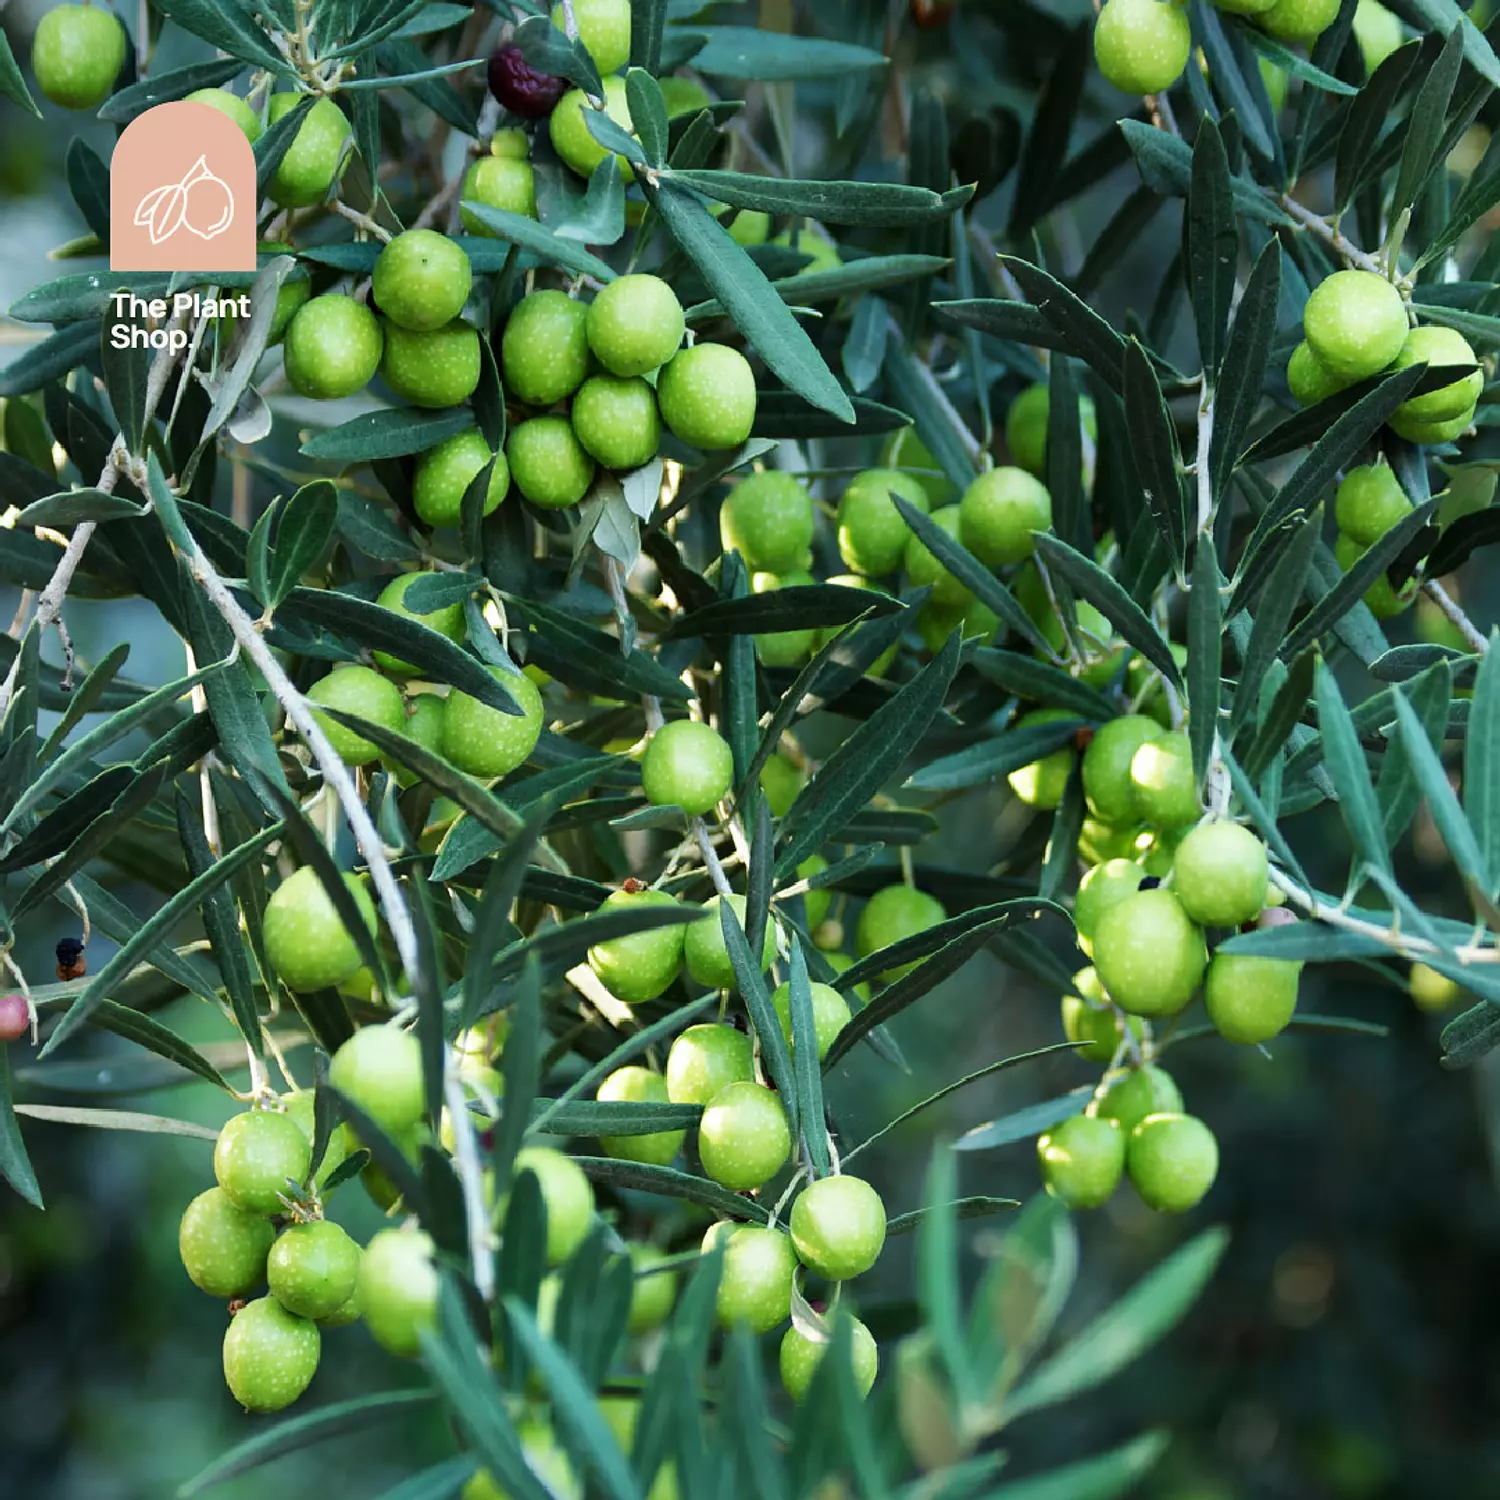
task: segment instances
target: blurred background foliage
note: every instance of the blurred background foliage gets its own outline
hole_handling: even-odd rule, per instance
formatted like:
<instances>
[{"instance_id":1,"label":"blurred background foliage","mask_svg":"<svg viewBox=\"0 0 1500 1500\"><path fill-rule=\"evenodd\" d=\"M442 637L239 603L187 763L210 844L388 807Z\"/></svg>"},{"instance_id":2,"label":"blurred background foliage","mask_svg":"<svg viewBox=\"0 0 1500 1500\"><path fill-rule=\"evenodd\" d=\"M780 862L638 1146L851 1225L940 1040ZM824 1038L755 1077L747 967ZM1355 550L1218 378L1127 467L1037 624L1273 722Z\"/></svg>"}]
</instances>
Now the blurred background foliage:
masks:
<instances>
[{"instance_id":1,"label":"blurred background foliage","mask_svg":"<svg viewBox=\"0 0 1500 1500\"><path fill-rule=\"evenodd\" d=\"M1439 1017L1415 1002L1394 970L1347 964L1306 969L1301 1010L1383 1023L1388 1037L1284 1035L1265 1054L1188 1041L1167 1060L1189 1104L1219 1135L1223 1165L1217 1186L1189 1225L1147 1212L1128 1191L1082 1222L1082 1274L1066 1323L1077 1328L1203 1222L1226 1223L1233 1241L1216 1278L1186 1323L1123 1378L1010 1434L1019 1468L1097 1450L1157 1423L1175 1436L1167 1460L1141 1490L1147 1500L1449 1500L1500 1495L1500 1306L1492 1293L1500 1270L1500 1052L1466 1075L1437 1066ZM43 1215L0 1193L0 1496L22 1500L158 1500L245 1433L247 1423L219 1378L223 1309L190 1286L175 1250L180 1208L212 1179L207 1141L111 1134L27 1121L27 1140L49 1207ZM1021 139L1066 28L1088 21L1088 3L967 0L942 27L904 32L896 64L945 101L958 178L981 181L973 221L998 237L1008 221ZM827 1079L829 1103L850 1140L863 1137L964 1069L1061 1040L1056 996L984 955L893 1026L913 1070L905 1076L858 1048ZM46 251L80 231L62 179L61 151L74 132L109 150L110 128L45 106L41 123L0 99L0 308L53 274ZM863 1163L894 1215L918 1205L932 1143L1088 1080L1098 1069L1062 1053L971 1087L883 1138ZM230 1500L272 1495L373 1495L452 1449L433 1412L305 1452L215 1491ZM182 673L181 645L144 601L70 604L72 635L85 662L128 639L131 677L154 684ZM1149 314L1178 237L1180 205L1173 200L1100 278L1092 299L1112 321ZM956 869L987 871L1030 814L1002 788L949 809L933 857ZM1050 264L1076 274L1098 232L1140 180L1124 159L1109 179L1037 226ZM80 1092L42 1092L26 1085L30 1046L11 1046L21 1098L86 1103L89 1088L130 1109L127 1069L144 1058L114 1038L92 1033L71 1051ZM313 1392L319 1404L420 1379L355 1326L340 1334L358 1353L324 1362ZM1468 910L1439 841L1420 819L1398 854L1398 879L1424 910L1460 917ZM861 1313L879 1335L909 1327L912 1241L894 1241L863 1292ZM960 1158L960 1191L1028 1198L1037 1188L1030 1140ZM1327 806L1287 827L1313 883L1337 890L1347 856L1336 810ZM1466 608L1483 630L1500 621L1498 565L1481 554L1456 580ZM217 1128L230 1103L206 1085L184 1085L142 1103ZM52 945L70 929L35 919L22 932L18 954L35 983L50 979ZM228 1027L189 1001L162 1017L197 1045L230 1039ZM1074 149L1127 108L1106 89L1077 124ZM337 1216L363 1240L379 1215L357 1187L347 1190ZM0 15L20 57L42 5L17 0ZM1434 636L1437 625L1420 610L1391 625L1392 642ZM1000 1220L966 1239L969 1276L1004 1227ZM19 329L0 320L0 365L17 353ZM717 21L753 20L756 6L709 6ZM116 876L116 894L144 910L149 895ZM812 175L821 142L799 142L799 169ZM1465 457L1497 457L1492 426ZM677 1244L702 1233L683 1208ZM1484 143L1478 137L1451 166L1473 165ZM0 587L0 620L15 610L15 593ZM999 428L1009 391L999 386L992 415ZM1193 339L1184 302L1175 339ZM111 949L100 936L89 954L97 965ZM1500 124L1494 100L1477 130Z\"/></svg>"}]
</instances>

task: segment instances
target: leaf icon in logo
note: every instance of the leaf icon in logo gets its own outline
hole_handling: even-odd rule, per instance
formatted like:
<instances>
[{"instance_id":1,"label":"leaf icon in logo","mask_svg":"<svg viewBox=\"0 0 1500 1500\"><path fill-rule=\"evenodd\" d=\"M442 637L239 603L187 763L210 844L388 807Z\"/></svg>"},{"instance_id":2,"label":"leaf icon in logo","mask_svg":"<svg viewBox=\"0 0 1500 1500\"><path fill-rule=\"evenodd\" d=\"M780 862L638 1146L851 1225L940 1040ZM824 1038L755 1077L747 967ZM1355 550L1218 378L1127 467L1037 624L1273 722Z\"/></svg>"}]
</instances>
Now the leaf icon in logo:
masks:
<instances>
[{"instance_id":1,"label":"leaf icon in logo","mask_svg":"<svg viewBox=\"0 0 1500 1500\"><path fill-rule=\"evenodd\" d=\"M134 225L147 228L152 245L160 244L184 227L204 240L212 240L229 228L234 218L234 202L229 186L211 171L204 156L200 156L179 183L163 185L147 193L136 207Z\"/></svg>"}]
</instances>

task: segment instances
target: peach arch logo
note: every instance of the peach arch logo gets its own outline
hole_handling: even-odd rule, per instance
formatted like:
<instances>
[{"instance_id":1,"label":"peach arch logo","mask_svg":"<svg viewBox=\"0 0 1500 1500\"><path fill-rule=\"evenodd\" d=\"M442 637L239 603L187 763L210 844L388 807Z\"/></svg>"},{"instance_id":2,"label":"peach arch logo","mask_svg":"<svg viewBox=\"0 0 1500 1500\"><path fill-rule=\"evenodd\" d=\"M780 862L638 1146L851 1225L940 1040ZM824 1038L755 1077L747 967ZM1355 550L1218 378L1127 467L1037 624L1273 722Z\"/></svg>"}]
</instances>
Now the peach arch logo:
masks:
<instances>
[{"instance_id":1,"label":"peach arch logo","mask_svg":"<svg viewBox=\"0 0 1500 1500\"><path fill-rule=\"evenodd\" d=\"M257 203L255 165L252 147L234 120L208 105L184 100L155 105L132 121L118 139L111 160L111 223L110 270L171 272L252 271L256 269L255 222Z\"/></svg>"}]
</instances>

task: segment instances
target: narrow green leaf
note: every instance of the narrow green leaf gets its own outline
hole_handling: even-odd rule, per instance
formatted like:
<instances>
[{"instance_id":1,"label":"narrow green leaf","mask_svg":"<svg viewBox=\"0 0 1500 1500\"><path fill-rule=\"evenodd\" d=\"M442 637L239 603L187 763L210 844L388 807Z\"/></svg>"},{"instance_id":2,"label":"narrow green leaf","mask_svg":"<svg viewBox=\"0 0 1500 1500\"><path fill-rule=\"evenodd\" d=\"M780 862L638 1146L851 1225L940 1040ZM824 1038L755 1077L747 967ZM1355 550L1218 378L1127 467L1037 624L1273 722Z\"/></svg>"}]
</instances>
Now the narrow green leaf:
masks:
<instances>
[{"instance_id":1,"label":"narrow green leaf","mask_svg":"<svg viewBox=\"0 0 1500 1500\"><path fill-rule=\"evenodd\" d=\"M1174 569L1180 573L1185 563L1188 526L1182 482L1182 465L1173 423L1151 362L1138 341L1133 338L1126 344L1122 372L1124 405L1131 460L1141 494L1165 545Z\"/></svg>"},{"instance_id":2,"label":"narrow green leaf","mask_svg":"<svg viewBox=\"0 0 1500 1500\"><path fill-rule=\"evenodd\" d=\"M1167 644L1145 613L1115 580L1094 562L1050 535L1037 534L1037 548L1048 565L1058 571L1071 588L1098 608L1118 630L1127 643L1133 646L1175 686L1182 687L1181 674Z\"/></svg>"},{"instance_id":3,"label":"narrow green leaf","mask_svg":"<svg viewBox=\"0 0 1500 1500\"><path fill-rule=\"evenodd\" d=\"M759 1041L762 1056L787 1116L794 1140L799 1126L799 1094L790 1051L773 1004L767 982L759 960L761 952L752 950L738 915L731 903L721 900L718 907L718 917L737 985L753 1030ZM809 1128L821 1129L821 1118Z\"/></svg>"},{"instance_id":4,"label":"narrow green leaf","mask_svg":"<svg viewBox=\"0 0 1500 1500\"><path fill-rule=\"evenodd\" d=\"M990 681L1030 702L1066 709L1091 722L1099 722L1116 716L1117 710L1113 703L1096 689L1049 663L1012 651L981 647L971 653L970 664Z\"/></svg>"},{"instance_id":5,"label":"narrow green leaf","mask_svg":"<svg viewBox=\"0 0 1500 1500\"><path fill-rule=\"evenodd\" d=\"M101 968L55 1028L39 1056L46 1056L88 1019L117 981L123 978L179 920L236 871L259 858L265 849L284 835L285 826L277 823L229 852L167 900Z\"/></svg>"},{"instance_id":6,"label":"narrow green leaf","mask_svg":"<svg viewBox=\"0 0 1500 1500\"><path fill-rule=\"evenodd\" d=\"M1017 1209L1021 1206L1020 1200L986 1195L973 1195L922 1208L893 1216L887 1223L887 1237L896 1236L919 1231L936 1215L952 1215L956 1220L965 1222L990 1217Z\"/></svg>"},{"instance_id":7,"label":"narrow green leaf","mask_svg":"<svg viewBox=\"0 0 1500 1500\"><path fill-rule=\"evenodd\" d=\"M1438 754L1403 690L1395 689L1392 697L1399 729L1416 778L1421 787L1430 813L1447 849L1464 878L1488 901L1494 893L1483 852L1464 815Z\"/></svg>"},{"instance_id":8,"label":"narrow green leaf","mask_svg":"<svg viewBox=\"0 0 1500 1500\"><path fill-rule=\"evenodd\" d=\"M1060 282L1038 267L1016 257L1006 256L1002 260L1022 289L1052 326L1072 344L1075 353L1102 377L1112 390L1121 392L1125 343L1118 333Z\"/></svg>"},{"instance_id":9,"label":"narrow green leaf","mask_svg":"<svg viewBox=\"0 0 1500 1500\"><path fill-rule=\"evenodd\" d=\"M1212 117L1202 118L1193 149L1192 176L1186 211L1186 262L1189 299L1197 333L1202 369L1215 386L1225 348L1238 256L1238 236L1228 160L1221 135Z\"/></svg>"},{"instance_id":10,"label":"narrow green leaf","mask_svg":"<svg viewBox=\"0 0 1500 1500\"><path fill-rule=\"evenodd\" d=\"M1325 667L1319 672L1315 691L1320 731L1324 746L1326 768L1339 795L1340 811L1352 838L1356 854L1371 867L1389 869L1389 852L1385 844L1383 819L1367 769L1364 752L1333 673Z\"/></svg>"},{"instance_id":11,"label":"narrow green leaf","mask_svg":"<svg viewBox=\"0 0 1500 1500\"><path fill-rule=\"evenodd\" d=\"M1033 1477L1001 1484L989 1492L986 1500L1114 1500L1132 1490L1155 1468L1168 1445L1168 1436L1165 1432L1154 1431L1143 1434L1129 1443L1099 1456L1068 1464Z\"/></svg>"},{"instance_id":12,"label":"narrow green leaf","mask_svg":"<svg viewBox=\"0 0 1500 1500\"><path fill-rule=\"evenodd\" d=\"M316 480L299 488L281 510L269 579L269 602L273 608L281 603L324 554L332 538L338 510L337 491L331 480Z\"/></svg>"},{"instance_id":13,"label":"narrow green leaf","mask_svg":"<svg viewBox=\"0 0 1500 1500\"><path fill-rule=\"evenodd\" d=\"M496 236L542 258L546 262L576 274L591 276L603 282L613 281L617 273L608 264L592 254L577 242L554 232L533 219L471 200L465 200L461 206Z\"/></svg>"},{"instance_id":14,"label":"narrow green leaf","mask_svg":"<svg viewBox=\"0 0 1500 1500\"><path fill-rule=\"evenodd\" d=\"M1281 248L1273 237L1259 255L1234 315L1214 390L1214 426L1208 459L1215 502L1221 502L1232 475L1239 462L1249 427L1259 406L1277 323L1281 282Z\"/></svg>"},{"instance_id":15,"label":"narrow green leaf","mask_svg":"<svg viewBox=\"0 0 1500 1500\"><path fill-rule=\"evenodd\" d=\"M814 344L749 256L712 217L697 196L676 182L665 182L655 195L655 205L663 222L771 371L811 404L846 421L853 421L853 407Z\"/></svg>"},{"instance_id":16,"label":"narrow green leaf","mask_svg":"<svg viewBox=\"0 0 1500 1500\"><path fill-rule=\"evenodd\" d=\"M632 66L644 69L654 75L660 72L662 60L662 46L668 15L668 0L632 0L631 62Z\"/></svg>"},{"instance_id":17,"label":"narrow green leaf","mask_svg":"<svg viewBox=\"0 0 1500 1500\"><path fill-rule=\"evenodd\" d=\"M877 994L869 1004L855 1014L838 1035L823 1061L825 1069L832 1068L861 1039L877 1026L885 1024L953 974L992 939L1017 920L1057 909L1049 902L1032 899L1021 899L975 909L917 935L930 944L938 933L936 950ZM882 968L906 961L905 943L896 943L863 961L866 966L878 959ZM839 987L846 995L860 979L849 979L861 965L852 966L839 976Z\"/></svg>"},{"instance_id":18,"label":"narrow green leaf","mask_svg":"<svg viewBox=\"0 0 1500 1500\"><path fill-rule=\"evenodd\" d=\"M755 1200L739 1196L705 1178L669 1167L605 1157L574 1156L574 1160L592 1181L640 1192L677 1199L711 1208L723 1217L765 1224L769 1212Z\"/></svg>"},{"instance_id":19,"label":"narrow green leaf","mask_svg":"<svg viewBox=\"0 0 1500 1500\"><path fill-rule=\"evenodd\" d=\"M39 119L43 117L29 91L13 53L8 37L0 33L0 92Z\"/></svg>"},{"instance_id":20,"label":"narrow green leaf","mask_svg":"<svg viewBox=\"0 0 1500 1500\"><path fill-rule=\"evenodd\" d=\"M839 627L861 618L876 618L901 611L901 601L871 589L829 584L793 585L757 595L722 600L680 616L659 636L662 640L715 636L754 635L771 632Z\"/></svg>"},{"instance_id":21,"label":"narrow green leaf","mask_svg":"<svg viewBox=\"0 0 1500 1500\"><path fill-rule=\"evenodd\" d=\"M958 1188L957 1156L941 1143L935 1150L928 1170L920 1219L916 1224L916 1281L922 1312L958 1402L968 1402L974 1389L963 1329L962 1286L955 1201Z\"/></svg>"},{"instance_id":22,"label":"narrow green leaf","mask_svg":"<svg viewBox=\"0 0 1500 1500\"><path fill-rule=\"evenodd\" d=\"M139 326L132 317L119 318L112 309L103 316L100 327L101 339L100 360L110 404L128 453L133 456L140 456L145 435L148 374L151 358L150 351L143 345L129 343L130 336ZM117 333L127 341L122 348L116 344ZM107 186L107 170L100 166Z\"/></svg>"},{"instance_id":23,"label":"narrow green leaf","mask_svg":"<svg viewBox=\"0 0 1500 1500\"><path fill-rule=\"evenodd\" d=\"M1464 21L1459 21L1447 34L1447 40L1433 66L1429 69L1408 115L1405 142L1389 211L1392 221L1407 208L1415 204L1433 170L1438 164L1438 150L1441 143L1452 97L1464 59Z\"/></svg>"},{"instance_id":24,"label":"narrow green leaf","mask_svg":"<svg viewBox=\"0 0 1500 1500\"><path fill-rule=\"evenodd\" d=\"M899 285L940 274L952 263L945 257L921 254L894 254L865 257L828 270L806 271L772 280L770 284L785 301L803 307ZM689 306L685 317L690 324L724 316L723 306L716 299Z\"/></svg>"},{"instance_id":25,"label":"narrow green leaf","mask_svg":"<svg viewBox=\"0 0 1500 1500\"><path fill-rule=\"evenodd\" d=\"M1187 198L1191 183L1192 153L1186 142L1139 119L1122 119L1118 126L1135 160L1143 182L1165 196ZM1231 185L1236 213L1271 226L1290 225L1291 221L1271 197L1239 177L1233 177Z\"/></svg>"},{"instance_id":26,"label":"narrow green leaf","mask_svg":"<svg viewBox=\"0 0 1500 1500\"><path fill-rule=\"evenodd\" d=\"M1474 684L1466 739L1463 784L1464 810L1481 853L1487 890L1493 892L1500 883L1500 756L1493 747L1500 745L1500 650L1492 633L1488 651L1482 659Z\"/></svg>"},{"instance_id":27,"label":"narrow green leaf","mask_svg":"<svg viewBox=\"0 0 1500 1500\"><path fill-rule=\"evenodd\" d=\"M782 847L777 863L778 878L783 878L809 854L816 851L830 833L843 826L880 790L921 740L943 702L958 665L959 643L955 634L922 672L890 699L832 753L798 797L781 826Z\"/></svg>"},{"instance_id":28,"label":"narrow green leaf","mask_svg":"<svg viewBox=\"0 0 1500 1500\"><path fill-rule=\"evenodd\" d=\"M886 67L888 60L881 52L847 43L744 26L693 27L694 33L707 39L693 58L693 67L706 74L733 79L778 82L841 77L852 72L873 71Z\"/></svg>"},{"instance_id":29,"label":"narrow green leaf","mask_svg":"<svg viewBox=\"0 0 1500 1500\"><path fill-rule=\"evenodd\" d=\"M1411 0L1412 8L1440 35L1449 36L1456 27L1460 29L1464 58L1476 72L1495 88L1500 89L1500 62L1486 37L1454 0Z\"/></svg>"},{"instance_id":30,"label":"narrow green leaf","mask_svg":"<svg viewBox=\"0 0 1500 1500\"><path fill-rule=\"evenodd\" d=\"M829 1158L817 1037L814 1020L812 995L806 960L800 940L793 934L789 967L789 1003L792 1037L792 1060L803 1141L814 1178L826 1176L829 1170Z\"/></svg>"},{"instance_id":31,"label":"narrow green leaf","mask_svg":"<svg viewBox=\"0 0 1500 1500\"><path fill-rule=\"evenodd\" d=\"M1086 720L1069 718L1018 728L1010 728L949 755L939 757L920 767L907 778L906 786L919 790L942 791L986 785L1071 743Z\"/></svg>"},{"instance_id":32,"label":"narrow green leaf","mask_svg":"<svg viewBox=\"0 0 1500 1500\"><path fill-rule=\"evenodd\" d=\"M470 429L475 423L474 413L466 407L432 411L409 408L385 409L364 413L334 428L324 430L303 444L300 451L307 457L347 465L424 452L443 441Z\"/></svg>"},{"instance_id":33,"label":"narrow green leaf","mask_svg":"<svg viewBox=\"0 0 1500 1500\"><path fill-rule=\"evenodd\" d=\"M951 574L973 592L976 598L1008 625L1036 645L1046 649L1046 645L1037 627L1008 589L958 541L905 499L893 492L891 497L897 510L912 530Z\"/></svg>"},{"instance_id":34,"label":"narrow green leaf","mask_svg":"<svg viewBox=\"0 0 1500 1500\"><path fill-rule=\"evenodd\" d=\"M17 1123L12 1094L9 1048L0 1049L0 1173L26 1202L39 1209L43 1207L43 1198Z\"/></svg>"},{"instance_id":35,"label":"narrow green leaf","mask_svg":"<svg viewBox=\"0 0 1500 1500\"><path fill-rule=\"evenodd\" d=\"M1294 611L1301 600L1321 526L1321 509L1316 509L1293 530L1262 593L1254 618L1249 643L1243 654L1230 723L1232 733L1252 719L1258 707L1262 683L1272 663L1278 659Z\"/></svg>"},{"instance_id":36,"label":"narrow green leaf","mask_svg":"<svg viewBox=\"0 0 1500 1500\"><path fill-rule=\"evenodd\" d=\"M1092 1097L1095 1088L1091 1085L1083 1085L1061 1096L1036 1103L972 1128L957 1140L954 1148L964 1152L989 1150L1034 1138L1052 1126L1081 1113Z\"/></svg>"},{"instance_id":37,"label":"narrow green leaf","mask_svg":"<svg viewBox=\"0 0 1500 1500\"><path fill-rule=\"evenodd\" d=\"M1006 1406L1011 1417L1051 1405L1096 1387L1130 1364L1175 1325L1195 1301L1214 1272L1228 1244L1227 1231L1217 1227L1201 1233L1167 1259L1060 1350L1040 1365L1012 1395Z\"/></svg>"}]
</instances>

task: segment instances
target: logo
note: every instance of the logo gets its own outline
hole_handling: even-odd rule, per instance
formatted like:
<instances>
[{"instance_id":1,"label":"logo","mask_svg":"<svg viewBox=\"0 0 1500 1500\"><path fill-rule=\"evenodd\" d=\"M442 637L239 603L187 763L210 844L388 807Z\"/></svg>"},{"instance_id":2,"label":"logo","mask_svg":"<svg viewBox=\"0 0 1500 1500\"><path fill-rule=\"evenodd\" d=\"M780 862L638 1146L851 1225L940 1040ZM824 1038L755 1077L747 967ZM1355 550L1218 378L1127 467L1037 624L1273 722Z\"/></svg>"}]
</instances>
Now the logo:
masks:
<instances>
[{"instance_id":1,"label":"logo","mask_svg":"<svg viewBox=\"0 0 1500 1500\"><path fill-rule=\"evenodd\" d=\"M222 112L200 102L176 101L155 106L136 118L119 137L111 161L111 231L110 264L112 271L255 271L256 174L252 147L237 124Z\"/></svg>"}]
</instances>

